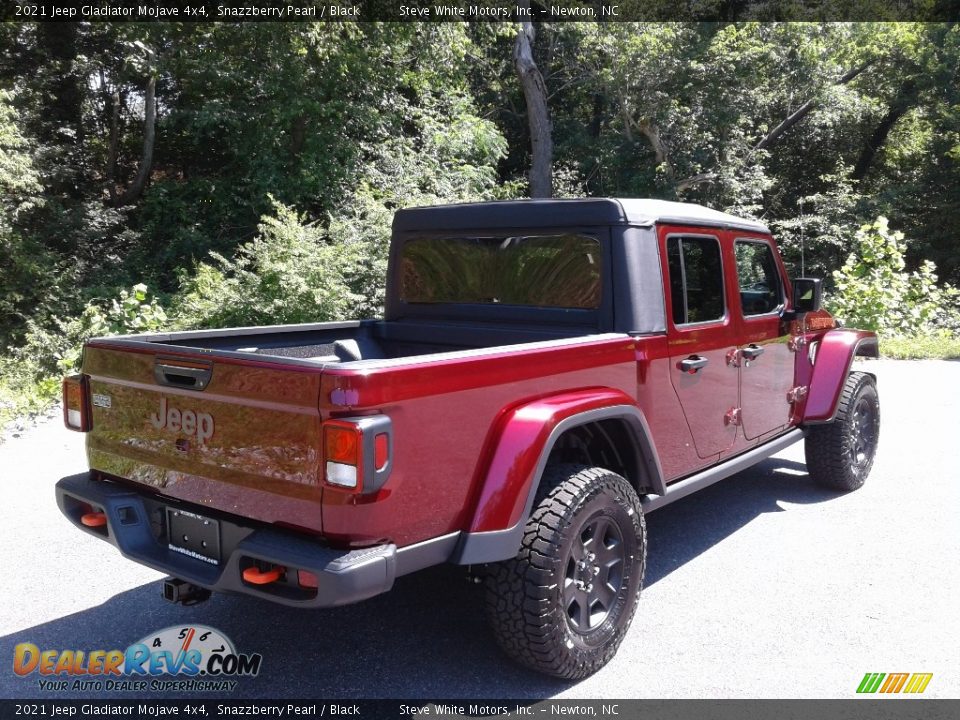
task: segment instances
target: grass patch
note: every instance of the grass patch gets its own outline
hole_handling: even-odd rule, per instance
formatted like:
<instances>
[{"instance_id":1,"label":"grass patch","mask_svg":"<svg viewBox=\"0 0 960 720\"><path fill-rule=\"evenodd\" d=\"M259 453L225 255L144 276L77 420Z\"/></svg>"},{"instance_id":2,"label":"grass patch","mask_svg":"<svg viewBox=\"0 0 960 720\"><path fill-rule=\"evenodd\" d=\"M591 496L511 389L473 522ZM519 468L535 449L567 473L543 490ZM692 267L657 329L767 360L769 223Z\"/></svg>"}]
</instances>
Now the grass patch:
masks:
<instances>
[{"instance_id":1,"label":"grass patch","mask_svg":"<svg viewBox=\"0 0 960 720\"><path fill-rule=\"evenodd\" d=\"M898 337L882 338L880 342L881 356L896 359L960 359L960 336L943 334L944 335L927 335L908 337Z\"/></svg>"}]
</instances>

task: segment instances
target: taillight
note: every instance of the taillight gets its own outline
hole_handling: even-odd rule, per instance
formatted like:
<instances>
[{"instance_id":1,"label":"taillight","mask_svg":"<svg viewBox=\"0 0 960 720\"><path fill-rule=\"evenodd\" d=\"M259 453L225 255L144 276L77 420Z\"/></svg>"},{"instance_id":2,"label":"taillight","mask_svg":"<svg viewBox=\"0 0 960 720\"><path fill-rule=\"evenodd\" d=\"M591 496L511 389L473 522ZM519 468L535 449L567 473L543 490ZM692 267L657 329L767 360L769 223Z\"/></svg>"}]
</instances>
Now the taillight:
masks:
<instances>
[{"instance_id":1,"label":"taillight","mask_svg":"<svg viewBox=\"0 0 960 720\"><path fill-rule=\"evenodd\" d=\"M324 425L324 438L326 481L331 484L343 487L358 489L358 481L362 476L362 458L360 450L362 435L358 427L349 423L331 423Z\"/></svg>"},{"instance_id":2,"label":"taillight","mask_svg":"<svg viewBox=\"0 0 960 720\"><path fill-rule=\"evenodd\" d=\"M385 415L367 417L330 420L323 424L324 482L340 490L357 493L368 493L378 490L387 480L391 467L392 445L392 434L391 421Z\"/></svg>"},{"instance_id":3,"label":"taillight","mask_svg":"<svg viewBox=\"0 0 960 720\"><path fill-rule=\"evenodd\" d=\"M83 375L70 375L63 380L63 409L65 426L72 431L86 432L91 429L91 416L89 400L88 379Z\"/></svg>"}]
</instances>

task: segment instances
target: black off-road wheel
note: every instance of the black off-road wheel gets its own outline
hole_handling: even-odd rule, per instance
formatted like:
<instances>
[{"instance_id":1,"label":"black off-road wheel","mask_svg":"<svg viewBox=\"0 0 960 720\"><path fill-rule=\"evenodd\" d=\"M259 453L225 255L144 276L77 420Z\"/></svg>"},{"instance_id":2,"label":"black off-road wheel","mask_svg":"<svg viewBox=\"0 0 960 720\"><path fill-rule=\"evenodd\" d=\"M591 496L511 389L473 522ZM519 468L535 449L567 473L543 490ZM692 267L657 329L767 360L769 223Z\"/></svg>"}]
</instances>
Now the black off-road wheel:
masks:
<instances>
[{"instance_id":1,"label":"black off-road wheel","mask_svg":"<svg viewBox=\"0 0 960 720\"><path fill-rule=\"evenodd\" d=\"M581 679L601 669L615 654L633 618L642 586L646 556L645 524L638 495L624 478L603 468L559 464L546 470L533 512L527 524L521 548L514 559L488 566L486 581L486 608L498 643L513 659L534 670L565 679Z\"/></svg>"},{"instance_id":2,"label":"black off-road wheel","mask_svg":"<svg viewBox=\"0 0 960 720\"><path fill-rule=\"evenodd\" d=\"M841 394L837 415L832 423L810 427L805 442L805 452L808 471L815 482L822 486L836 490L851 491L860 488L867 479L873 464L878 444L880 424L880 406L875 382L870 375L860 372L849 373Z\"/></svg>"}]
</instances>

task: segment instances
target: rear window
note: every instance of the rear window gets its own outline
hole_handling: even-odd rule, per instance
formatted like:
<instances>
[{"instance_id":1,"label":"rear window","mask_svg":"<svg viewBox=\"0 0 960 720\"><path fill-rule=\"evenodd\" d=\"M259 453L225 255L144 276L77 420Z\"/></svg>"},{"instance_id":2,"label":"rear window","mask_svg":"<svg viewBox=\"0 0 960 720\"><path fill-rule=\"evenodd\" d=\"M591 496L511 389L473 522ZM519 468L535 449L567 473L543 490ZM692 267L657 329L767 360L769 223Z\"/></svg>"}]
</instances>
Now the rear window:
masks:
<instances>
[{"instance_id":1,"label":"rear window","mask_svg":"<svg viewBox=\"0 0 960 720\"><path fill-rule=\"evenodd\" d=\"M417 238L406 241L402 250L400 299L407 303L495 304L592 310L601 307L602 254L600 243L596 238L580 234L560 234L556 235L481 237Z\"/></svg>"}]
</instances>

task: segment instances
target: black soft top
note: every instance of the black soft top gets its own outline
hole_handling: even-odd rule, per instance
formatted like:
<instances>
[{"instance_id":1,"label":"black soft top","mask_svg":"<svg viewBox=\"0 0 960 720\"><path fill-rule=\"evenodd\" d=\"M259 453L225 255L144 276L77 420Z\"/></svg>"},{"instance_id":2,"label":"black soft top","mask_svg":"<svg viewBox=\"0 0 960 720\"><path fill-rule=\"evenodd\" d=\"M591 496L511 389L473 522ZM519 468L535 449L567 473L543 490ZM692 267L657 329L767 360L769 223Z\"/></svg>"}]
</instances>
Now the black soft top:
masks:
<instances>
[{"instance_id":1,"label":"black soft top","mask_svg":"<svg viewBox=\"0 0 960 720\"><path fill-rule=\"evenodd\" d=\"M393 223L393 232L464 230L468 229L558 227L626 225L648 227L658 223L669 223L740 229L758 232L769 233L769 228L755 220L741 218L696 204L650 199L591 198L587 199L552 199L518 200L455 204L410 208L397 211Z\"/></svg>"}]
</instances>

